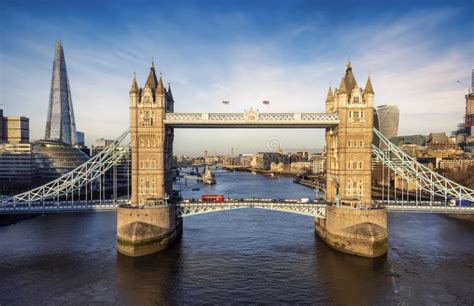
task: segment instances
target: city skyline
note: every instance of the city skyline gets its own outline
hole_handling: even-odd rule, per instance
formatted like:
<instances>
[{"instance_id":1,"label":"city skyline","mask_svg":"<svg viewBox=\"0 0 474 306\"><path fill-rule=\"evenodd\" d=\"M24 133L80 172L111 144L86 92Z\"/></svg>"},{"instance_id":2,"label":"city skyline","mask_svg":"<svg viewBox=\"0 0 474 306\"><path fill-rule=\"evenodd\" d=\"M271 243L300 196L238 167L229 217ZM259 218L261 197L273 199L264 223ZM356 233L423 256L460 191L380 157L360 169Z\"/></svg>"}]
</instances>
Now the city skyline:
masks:
<instances>
[{"instance_id":1,"label":"city skyline","mask_svg":"<svg viewBox=\"0 0 474 306\"><path fill-rule=\"evenodd\" d=\"M343 0L333 1L311 0L6 0L0 1L0 241L1 305L99 304L112 305L263 304L418 305L443 303L474 305L472 235L474 216L474 42L474 0Z\"/></svg>"},{"instance_id":2,"label":"city skyline","mask_svg":"<svg viewBox=\"0 0 474 306\"><path fill-rule=\"evenodd\" d=\"M374 2L358 3L346 2L346 12L328 4L276 2L272 7L263 2L224 6L214 2L152 5L144 1L119 7L110 2L103 4L91 3L87 11L74 5L67 9L60 3L43 3L39 5L28 1L18 4L11 2L1 4L3 33L2 48L1 102L6 113L16 113L30 117L32 139L42 138L47 110L52 51L56 40L61 39L68 52L68 65L74 99L77 124L84 127L88 145L97 137L115 138L128 124L128 91L133 72L137 71L137 81L144 84L153 56L157 71L162 71L165 82L171 82L177 111L241 112L251 107L266 111L322 111L329 81L335 87L344 71L347 58L351 57L357 82L362 85L370 71L374 87L376 105L395 104L400 108L400 135L452 131L463 116L465 88L456 82L470 83L473 43L467 39L472 22L469 18L469 1L448 5L441 2L422 2L414 6L409 3L382 7ZM204 150L226 152L232 147L238 152L266 151L268 140L278 137L283 149L305 147L309 150L321 148L324 142L323 131L292 131L286 130L244 131L227 130L215 131L193 130L192 134L176 132L175 152L193 154ZM214 137L215 141L199 142L202 137ZM108 14L107 25L97 12ZM271 105L262 105L261 100L269 100ZM308 146L308 138L314 139L312 147ZM229 105L222 104L222 100L230 100ZM28 20L28 28L20 25ZM265 14L270 8L273 14Z\"/></svg>"}]
</instances>

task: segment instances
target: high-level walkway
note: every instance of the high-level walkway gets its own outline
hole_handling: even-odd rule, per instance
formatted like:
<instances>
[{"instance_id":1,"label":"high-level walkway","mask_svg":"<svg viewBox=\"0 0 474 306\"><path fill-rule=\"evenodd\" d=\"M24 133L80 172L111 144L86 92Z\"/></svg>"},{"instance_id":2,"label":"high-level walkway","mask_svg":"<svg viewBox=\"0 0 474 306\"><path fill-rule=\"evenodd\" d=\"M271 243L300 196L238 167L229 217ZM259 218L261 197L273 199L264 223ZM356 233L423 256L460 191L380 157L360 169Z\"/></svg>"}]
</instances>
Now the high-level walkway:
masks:
<instances>
[{"instance_id":1,"label":"high-level walkway","mask_svg":"<svg viewBox=\"0 0 474 306\"><path fill-rule=\"evenodd\" d=\"M166 113L164 122L167 126L183 128L323 128L335 126L339 123L338 113L261 113L251 110L243 113Z\"/></svg>"}]
</instances>

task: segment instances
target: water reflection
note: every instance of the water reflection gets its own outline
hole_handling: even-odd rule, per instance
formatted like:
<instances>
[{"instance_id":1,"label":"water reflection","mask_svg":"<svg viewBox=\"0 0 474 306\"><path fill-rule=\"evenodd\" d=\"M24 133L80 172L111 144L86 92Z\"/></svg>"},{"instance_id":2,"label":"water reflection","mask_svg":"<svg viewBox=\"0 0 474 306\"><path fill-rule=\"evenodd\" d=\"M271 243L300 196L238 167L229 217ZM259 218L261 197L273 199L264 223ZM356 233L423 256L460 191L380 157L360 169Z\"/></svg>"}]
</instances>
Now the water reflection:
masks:
<instances>
[{"instance_id":1,"label":"water reflection","mask_svg":"<svg viewBox=\"0 0 474 306\"><path fill-rule=\"evenodd\" d=\"M131 305L137 305L166 304L175 299L179 296L179 284L178 280L180 277L181 249L179 244L163 252L143 257L135 258L131 258L117 253L116 264L116 278L118 290L121 296L119 300Z\"/></svg>"},{"instance_id":2,"label":"water reflection","mask_svg":"<svg viewBox=\"0 0 474 306\"><path fill-rule=\"evenodd\" d=\"M330 302L343 305L358 304L368 305L369 304L379 304L385 300L392 290L392 284L389 276L390 266L386 256L373 259L356 257L351 255L342 253L332 249L319 239L316 239L316 248L315 257L316 261L315 270L324 281L327 297Z\"/></svg>"}]
</instances>

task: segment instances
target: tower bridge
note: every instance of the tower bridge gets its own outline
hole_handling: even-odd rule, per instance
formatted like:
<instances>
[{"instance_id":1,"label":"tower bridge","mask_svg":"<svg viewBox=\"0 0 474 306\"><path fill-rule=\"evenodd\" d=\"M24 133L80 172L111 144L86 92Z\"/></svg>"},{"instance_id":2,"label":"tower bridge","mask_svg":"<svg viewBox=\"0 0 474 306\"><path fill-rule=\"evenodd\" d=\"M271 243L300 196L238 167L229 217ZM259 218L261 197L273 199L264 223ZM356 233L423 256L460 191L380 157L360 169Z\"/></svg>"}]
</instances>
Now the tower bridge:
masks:
<instances>
[{"instance_id":1,"label":"tower bridge","mask_svg":"<svg viewBox=\"0 0 474 306\"><path fill-rule=\"evenodd\" d=\"M358 86L349 63L338 88L329 88L325 104L325 113L264 113L251 109L238 113L175 113L171 87L165 88L161 77L157 79L153 64L143 89L139 87L134 77L130 91L130 128L105 150L68 174L35 189L1 200L0 213L103 211L117 210L117 251L130 256L141 256L161 251L178 240L182 232L182 218L202 213L243 208L256 208L283 211L307 215L315 217L315 233L331 247L347 253L368 257L383 256L387 251L387 211L446 213L472 213L474 207L448 206L450 200L455 199L474 201L474 191L443 177L417 162L394 145L374 128L373 115L374 91L369 77L363 89ZM174 128L324 128L327 151L327 166L326 199L324 203L293 203L261 200L241 201L229 199L224 203L181 202L173 196L172 183L172 165ZM115 191L111 201L102 197L102 190L94 200L94 190L104 188L102 177L116 166L131 150L131 195L119 206ZM393 186L397 190L401 190L401 196L390 192L390 186L379 202L372 198L372 160L380 162L388 175L400 178L402 186ZM415 199L402 191L410 185L415 188ZM421 194L429 195L429 201L422 200ZM126 142L130 134L130 144Z\"/></svg>"}]
</instances>

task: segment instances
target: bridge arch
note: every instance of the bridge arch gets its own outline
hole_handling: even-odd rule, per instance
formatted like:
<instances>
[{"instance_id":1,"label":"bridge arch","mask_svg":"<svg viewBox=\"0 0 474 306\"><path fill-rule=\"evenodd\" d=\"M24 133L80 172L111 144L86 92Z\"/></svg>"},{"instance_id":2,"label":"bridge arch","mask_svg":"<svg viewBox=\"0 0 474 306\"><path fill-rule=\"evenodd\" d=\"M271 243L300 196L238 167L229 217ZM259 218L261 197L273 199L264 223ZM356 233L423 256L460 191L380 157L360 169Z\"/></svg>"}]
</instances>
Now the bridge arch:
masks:
<instances>
[{"instance_id":1,"label":"bridge arch","mask_svg":"<svg viewBox=\"0 0 474 306\"><path fill-rule=\"evenodd\" d=\"M231 202L219 202L215 203L213 202L205 203L199 202L181 203L176 206L176 213L178 217L186 217L203 214L217 212L227 211L239 209L256 209L269 210L290 213L321 218L325 218L325 213L326 205L324 204L293 203L275 202L267 202L259 201L261 202L247 201L233 201Z\"/></svg>"}]
</instances>

